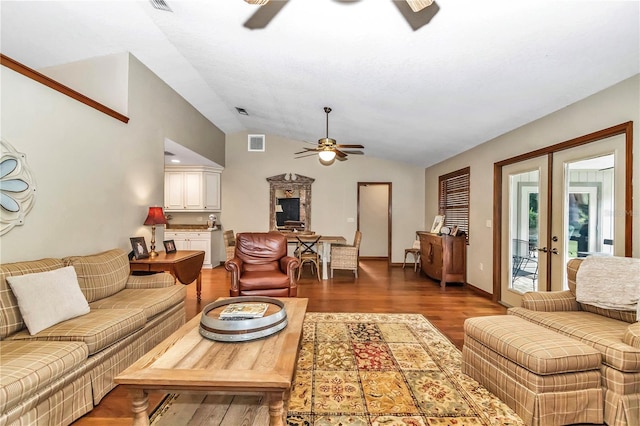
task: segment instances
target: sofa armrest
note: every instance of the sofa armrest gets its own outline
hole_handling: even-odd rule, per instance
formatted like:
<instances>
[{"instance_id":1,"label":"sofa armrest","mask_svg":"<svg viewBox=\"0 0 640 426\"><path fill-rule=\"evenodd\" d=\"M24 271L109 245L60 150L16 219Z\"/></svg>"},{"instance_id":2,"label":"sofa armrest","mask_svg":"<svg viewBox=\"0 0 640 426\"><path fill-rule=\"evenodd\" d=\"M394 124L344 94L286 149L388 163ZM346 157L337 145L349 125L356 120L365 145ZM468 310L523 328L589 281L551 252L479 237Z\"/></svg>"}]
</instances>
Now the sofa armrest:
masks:
<instances>
[{"instance_id":1,"label":"sofa armrest","mask_svg":"<svg viewBox=\"0 0 640 426\"><path fill-rule=\"evenodd\" d=\"M175 285L175 278L171 274L165 273L155 273L157 274L145 275L129 275L125 288L128 289L140 289L163 288Z\"/></svg>"},{"instance_id":2,"label":"sofa armrest","mask_svg":"<svg viewBox=\"0 0 640 426\"><path fill-rule=\"evenodd\" d=\"M281 258L279 262L281 271L286 274L290 276L295 275L295 270L300 266L300 262L298 258L290 256L286 256Z\"/></svg>"},{"instance_id":3,"label":"sofa armrest","mask_svg":"<svg viewBox=\"0 0 640 426\"><path fill-rule=\"evenodd\" d=\"M239 284L239 279L243 266L243 262L239 257L235 257L230 259L225 262L225 269L231 272L230 292L230 296L234 297L240 295Z\"/></svg>"},{"instance_id":4,"label":"sofa armrest","mask_svg":"<svg viewBox=\"0 0 640 426\"><path fill-rule=\"evenodd\" d=\"M567 311L579 311L580 308L573 294L569 290L565 291L539 292L528 292L523 295L521 307L531 310L542 312Z\"/></svg>"},{"instance_id":5,"label":"sofa armrest","mask_svg":"<svg viewBox=\"0 0 640 426\"><path fill-rule=\"evenodd\" d=\"M636 322L629 325L626 330L623 337L623 342L626 344L635 348L640 348L640 322Z\"/></svg>"}]
</instances>

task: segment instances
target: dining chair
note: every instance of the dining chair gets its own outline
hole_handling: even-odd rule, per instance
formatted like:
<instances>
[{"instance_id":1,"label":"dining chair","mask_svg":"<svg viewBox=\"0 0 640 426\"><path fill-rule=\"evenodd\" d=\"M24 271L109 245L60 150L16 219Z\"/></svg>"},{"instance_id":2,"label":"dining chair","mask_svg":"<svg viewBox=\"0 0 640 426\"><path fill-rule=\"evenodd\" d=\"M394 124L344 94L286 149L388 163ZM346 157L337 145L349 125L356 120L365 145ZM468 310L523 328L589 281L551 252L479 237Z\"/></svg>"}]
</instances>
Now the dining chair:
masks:
<instances>
[{"instance_id":1,"label":"dining chair","mask_svg":"<svg viewBox=\"0 0 640 426\"><path fill-rule=\"evenodd\" d=\"M406 261L408 254L412 254L413 255L414 263L414 272L418 270L417 269L420 264L420 240L416 239L413 244L412 248L405 249L403 264L403 269L405 268L406 262Z\"/></svg>"},{"instance_id":2,"label":"dining chair","mask_svg":"<svg viewBox=\"0 0 640 426\"><path fill-rule=\"evenodd\" d=\"M311 263L311 270L312 274L314 266L318 281L320 281L320 265L318 249L318 243L321 237L320 235L296 235L297 243L297 247L295 252L300 262L300 265L298 271L298 280L300 278L303 267L305 263Z\"/></svg>"},{"instance_id":3,"label":"dining chair","mask_svg":"<svg viewBox=\"0 0 640 426\"><path fill-rule=\"evenodd\" d=\"M359 257L359 250L362 234L359 230L355 232L353 245L332 245L330 260L331 278L333 278L334 269L341 269L352 270L354 273L356 278L358 277Z\"/></svg>"},{"instance_id":4,"label":"dining chair","mask_svg":"<svg viewBox=\"0 0 640 426\"><path fill-rule=\"evenodd\" d=\"M232 259L235 254L235 243L236 243L234 231L229 229L228 231L224 231L223 235L226 254L226 260Z\"/></svg>"}]
</instances>

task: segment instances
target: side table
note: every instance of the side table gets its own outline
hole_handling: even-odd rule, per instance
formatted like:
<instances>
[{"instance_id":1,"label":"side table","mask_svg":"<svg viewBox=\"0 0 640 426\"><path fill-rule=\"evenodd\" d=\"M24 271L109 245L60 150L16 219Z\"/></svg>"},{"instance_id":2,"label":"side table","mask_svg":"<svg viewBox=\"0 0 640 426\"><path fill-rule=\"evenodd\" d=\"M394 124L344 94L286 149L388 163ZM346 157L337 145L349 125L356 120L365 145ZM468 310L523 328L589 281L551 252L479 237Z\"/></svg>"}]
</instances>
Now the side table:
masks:
<instances>
[{"instance_id":1,"label":"side table","mask_svg":"<svg viewBox=\"0 0 640 426\"><path fill-rule=\"evenodd\" d=\"M195 279L196 283L197 302L201 301L201 271L204 260L205 252L196 250L181 250L173 253L159 252L158 256L153 258L135 259L130 260L130 271L161 272L166 271L170 273L181 283L185 285L192 283Z\"/></svg>"}]
</instances>

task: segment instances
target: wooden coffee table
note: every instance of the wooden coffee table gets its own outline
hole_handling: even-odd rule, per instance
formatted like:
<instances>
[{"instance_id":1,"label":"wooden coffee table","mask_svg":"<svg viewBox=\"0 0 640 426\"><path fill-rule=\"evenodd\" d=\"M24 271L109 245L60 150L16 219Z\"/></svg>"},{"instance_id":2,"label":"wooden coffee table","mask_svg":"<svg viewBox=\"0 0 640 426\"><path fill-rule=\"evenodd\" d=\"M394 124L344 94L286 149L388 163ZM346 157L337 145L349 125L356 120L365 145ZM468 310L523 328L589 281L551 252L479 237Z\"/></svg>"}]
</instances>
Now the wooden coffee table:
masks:
<instances>
[{"instance_id":1,"label":"wooden coffee table","mask_svg":"<svg viewBox=\"0 0 640 426\"><path fill-rule=\"evenodd\" d=\"M132 410L134 414L134 426L149 425L147 413L148 403L148 391L155 390L180 393L195 392L233 394L250 394L263 393L268 395L270 426L284 426L284 399L291 386L302 333L302 327L308 299L298 298L280 298L284 302L288 323L282 331L265 338L246 342L230 343L209 340L199 335L200 313L115 378L115 383L125 386L132 396ZM267 314L280 308L272 304Z\"/></svg>"}]
</instances>

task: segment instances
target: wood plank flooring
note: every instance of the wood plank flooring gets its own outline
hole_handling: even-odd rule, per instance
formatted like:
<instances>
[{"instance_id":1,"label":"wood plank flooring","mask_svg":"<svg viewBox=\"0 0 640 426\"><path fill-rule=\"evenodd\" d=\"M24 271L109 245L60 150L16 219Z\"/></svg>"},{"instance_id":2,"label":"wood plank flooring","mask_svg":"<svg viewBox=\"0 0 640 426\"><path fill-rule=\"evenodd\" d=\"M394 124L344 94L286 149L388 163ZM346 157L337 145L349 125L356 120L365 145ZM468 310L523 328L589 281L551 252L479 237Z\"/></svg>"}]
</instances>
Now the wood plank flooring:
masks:
<instances>
[{"instance_id":1,"label":"wood plank flooring","mask_svg":"<svg viewBox=\"0 0 640 426\"><path fill-rule=\"evenodd\" d=\"M319 282L306 266L299 283L298 297L309 298L308 312L421 313L461 350L463 342L463 323L466 318L478 316L505 314L507 309L466 286L453 284L443 289L438 284L421 273L414 272L412 265L403 269L399 267L388 267L386 261L376 260L361 260L358 279L350 271L335 271L333 279ZM132 424L129 395L120 387L115 387L94 410L75 422L74 425L87 426L103 425L116 426ZM195 296L195 284L188 285L186 306L187 320L200 313L205 305L223 296L228 296L229 277L223 267L202 271L202 301L198 303ZM150 395L150 410L156 407L165 395L159 393Z\"/></svg>"}]
</instances>

